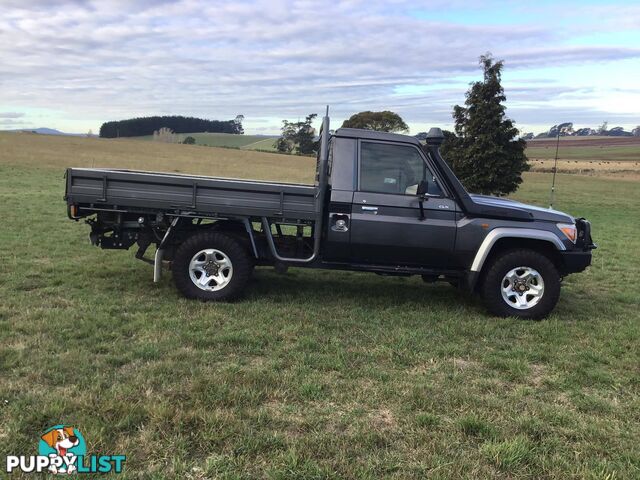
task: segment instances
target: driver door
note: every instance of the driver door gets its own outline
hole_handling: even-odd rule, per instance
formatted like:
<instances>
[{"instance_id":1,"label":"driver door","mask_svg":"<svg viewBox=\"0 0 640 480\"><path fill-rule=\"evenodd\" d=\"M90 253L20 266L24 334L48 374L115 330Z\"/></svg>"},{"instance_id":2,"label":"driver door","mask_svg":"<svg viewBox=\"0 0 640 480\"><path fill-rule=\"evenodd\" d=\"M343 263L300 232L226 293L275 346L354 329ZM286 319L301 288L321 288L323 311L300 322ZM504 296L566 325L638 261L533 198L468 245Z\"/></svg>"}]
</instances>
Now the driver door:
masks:
<instances>
[{"instance_id":1,"label":"driver door","mask_svg":"<svg viewBox=\"0 0 640 480\"><path fill-rule=\"evenodd\" d=\"M446 193L428 165L426 158L417 146L361 140L359 146L358 190L354 193L351 223L351 255L354 261L374 265L387 265L431 267L445 267L451 264L456 232L456 203ZM420 219L420 199L416 194L418 186L423 179L427 182L429 198L423 203L425 219Z\"/></svg>"}]
</instances>

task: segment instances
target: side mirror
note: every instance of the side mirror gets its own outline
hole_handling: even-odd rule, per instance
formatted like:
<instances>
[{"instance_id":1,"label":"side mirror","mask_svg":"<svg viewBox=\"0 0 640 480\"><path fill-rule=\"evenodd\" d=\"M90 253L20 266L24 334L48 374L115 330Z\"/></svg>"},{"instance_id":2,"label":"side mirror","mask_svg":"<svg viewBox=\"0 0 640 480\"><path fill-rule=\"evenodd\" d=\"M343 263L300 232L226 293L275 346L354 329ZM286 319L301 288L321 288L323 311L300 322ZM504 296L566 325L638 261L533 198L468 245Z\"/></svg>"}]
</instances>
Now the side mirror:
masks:
<instances>
[{"instance_id":1,"label":"side mirror","mask_svg":"<svg viewBox=\"0 0 640 480\"><path fill-rule=\"evenodd\" d=\"M416 194L417 196L424 197L428 192L428 181L426 180L421 180L418 185L417 187Z\"/></svg>"}]
</instances>

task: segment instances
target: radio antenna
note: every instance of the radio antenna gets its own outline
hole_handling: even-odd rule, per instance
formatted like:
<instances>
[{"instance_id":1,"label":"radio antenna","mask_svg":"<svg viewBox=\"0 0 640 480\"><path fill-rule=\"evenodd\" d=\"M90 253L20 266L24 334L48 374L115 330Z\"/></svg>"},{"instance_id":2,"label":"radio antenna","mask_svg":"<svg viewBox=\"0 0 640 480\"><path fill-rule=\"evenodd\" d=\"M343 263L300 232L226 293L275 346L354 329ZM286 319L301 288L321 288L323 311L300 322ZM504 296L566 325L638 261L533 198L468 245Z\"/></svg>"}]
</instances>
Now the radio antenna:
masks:
<instances>
[{"instance_id":1,"label":"radio antenna","mask_svg":"<svg viewBox=\"0 0 640 480\"><path fill-rule=\"evenodd\" d=\"M559 145L560 137L560 128L558 128L557 135L556 149L555 156L553 171L552 183L550 195L550 204L549 208L552 210L555 197L555 184L557 168L558 156Z\"/></svg>"}]
</instances>

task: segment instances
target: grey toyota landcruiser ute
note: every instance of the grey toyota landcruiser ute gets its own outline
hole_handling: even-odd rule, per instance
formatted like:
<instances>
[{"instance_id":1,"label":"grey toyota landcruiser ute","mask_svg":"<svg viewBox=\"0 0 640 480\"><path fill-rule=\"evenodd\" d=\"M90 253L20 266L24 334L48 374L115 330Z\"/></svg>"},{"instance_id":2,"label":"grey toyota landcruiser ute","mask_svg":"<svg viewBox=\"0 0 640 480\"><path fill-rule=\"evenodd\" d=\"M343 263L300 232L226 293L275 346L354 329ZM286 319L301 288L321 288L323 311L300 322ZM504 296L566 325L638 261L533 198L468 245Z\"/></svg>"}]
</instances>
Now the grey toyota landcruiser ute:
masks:
<instances>
[{"instance_id":1,"label":"grey toyota landcruiser ute","mask_svg":"<svg viewBox=\"0 0 640 480\"><path fill-rule=\"evenodd\" d=\"M589 221L557 211L527 205L507 199L468 194L438 151L443 139L440 129L432 128L424 145L411 136L343 128L329 132L329 117L323 117L315 185L294 184L124 170L67 168L65 198L70 219L84 219L91 226L90 241L104 249L127 249L137 244L136 257L154 265L154 282L160 279L164 263L170 264L176 287L188 298L225 301L241 296L255 265L271 265L283 272L288 266L372 272L385 275L421 275L426 282L444 281L482 296L488 310L495 315L539 319L551 312L559 298L562 277L584 270L591 262L592 241ZM153 260L144 256L151 244L156 247Z\"/></svg>"}]
</instances>

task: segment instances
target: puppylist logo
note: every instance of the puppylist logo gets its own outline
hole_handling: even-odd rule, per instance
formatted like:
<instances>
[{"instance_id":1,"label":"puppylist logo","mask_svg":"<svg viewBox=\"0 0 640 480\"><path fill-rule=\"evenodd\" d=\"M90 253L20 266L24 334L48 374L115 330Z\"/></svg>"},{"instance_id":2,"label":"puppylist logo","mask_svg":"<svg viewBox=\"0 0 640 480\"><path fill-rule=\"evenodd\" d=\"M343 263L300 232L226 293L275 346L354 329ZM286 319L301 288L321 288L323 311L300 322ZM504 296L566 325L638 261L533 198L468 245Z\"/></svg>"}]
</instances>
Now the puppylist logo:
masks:
<instances>
[{"instance_id":1,"label":"puppylist logo","mask_svg":"<svg viewBox=\"0 0 640 480\"><path fill-rule=\"evenodd\" d=\"M85 440L79 430L71 426L65 425L57 425L46 430L40 437L37 456L7 456L6 463L6 470L8 474L17 471L25 473L37 473L48 472L56 474L91 473L121 473L126 457L123 455L95 455L87 456Z\"/></svg>"}]
</instances>

